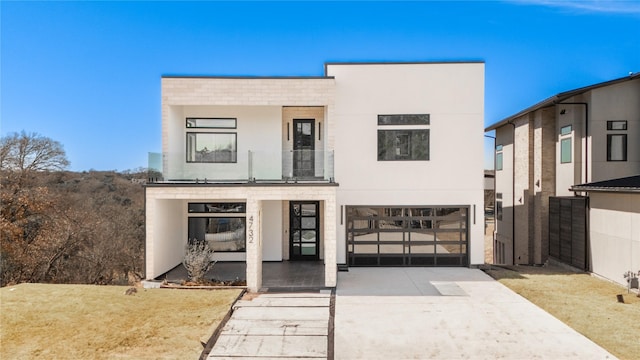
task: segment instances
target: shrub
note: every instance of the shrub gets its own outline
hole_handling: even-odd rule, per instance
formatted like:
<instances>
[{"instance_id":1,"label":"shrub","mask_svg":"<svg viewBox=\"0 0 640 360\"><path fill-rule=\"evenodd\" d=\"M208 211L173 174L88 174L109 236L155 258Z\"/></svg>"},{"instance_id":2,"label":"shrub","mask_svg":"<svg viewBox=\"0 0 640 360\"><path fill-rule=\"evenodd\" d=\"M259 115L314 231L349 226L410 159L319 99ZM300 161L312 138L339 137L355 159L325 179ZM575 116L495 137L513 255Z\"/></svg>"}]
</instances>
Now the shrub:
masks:
<instances>
[{"instance_id":1,"label":"shrub","mask_svg":"<svg viewBox=\"0 0 640 360\"><path fill-rule=\"evenodd\" d=\"M215 263L211 261L211 257L214 252L209 246L207 242L194 239L193 241L189 241L186 247L185 255L183 260L183 264L188 273L189 279L194 282L202 282L207 272L212 268Z\"/></svg>"}]
</instances>

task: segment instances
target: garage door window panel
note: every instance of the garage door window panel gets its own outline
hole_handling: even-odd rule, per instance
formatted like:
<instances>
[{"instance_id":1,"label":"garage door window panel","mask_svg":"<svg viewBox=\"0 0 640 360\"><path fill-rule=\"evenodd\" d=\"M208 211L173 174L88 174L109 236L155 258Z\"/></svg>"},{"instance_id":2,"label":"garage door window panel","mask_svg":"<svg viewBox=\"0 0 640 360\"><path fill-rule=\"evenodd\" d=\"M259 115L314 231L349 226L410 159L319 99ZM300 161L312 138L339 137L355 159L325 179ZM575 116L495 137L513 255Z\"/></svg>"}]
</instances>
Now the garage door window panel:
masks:
<instances>
[{"instance_id":1,"label":"garage door window panel","mask_svg":"<svg viewBox=\"0 0 640 360\"><path fill-rule=\"evenodd\" d=\"M407 232L408 236L408 238L412 243L417 242L431 241L435 241L435 232L431 231L424 230L424 231L417 230L417 231L412 230L412 231Z\"/></svg>"},{"instance_id":2,"label":"garage door window panel","mask_svg":"<svg viewBox=\"0 0 640 360\"><path fill-rule=\"evenodd\" d=\"M410 253L413 254L435 254L435 245L413 245L413 243L410 247Z\"/></svg>"}]
</instances>

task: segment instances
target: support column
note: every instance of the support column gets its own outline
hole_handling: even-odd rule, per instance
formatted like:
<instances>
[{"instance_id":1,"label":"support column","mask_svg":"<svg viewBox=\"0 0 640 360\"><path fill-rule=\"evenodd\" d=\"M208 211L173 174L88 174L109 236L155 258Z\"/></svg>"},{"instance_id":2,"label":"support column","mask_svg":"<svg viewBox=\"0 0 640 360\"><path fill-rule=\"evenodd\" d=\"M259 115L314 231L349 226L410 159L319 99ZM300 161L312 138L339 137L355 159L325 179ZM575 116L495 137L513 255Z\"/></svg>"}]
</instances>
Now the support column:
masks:
<instances>
[{"instance_id":1,"label":"support column","mask_svg":"<svg viewBox=\"0 0 640 360\"><path fill-rule=\"evenodd\" d=\"M324 200L324 258L325 280L325 287L335 287L337 283L337 248L336 229L336 200L335 193Z\"/></svg>"},{"instance_id":2,"label":"support column","mask_svg":"<svg viewBox=\"0 0 640 360\"><path fill-rule=\"evenodd\" d=\"M262 286L262 250L261 227L261 214L262 202L250 195L247 200L246 207L246 268L246 273L247 287L250 292L258 292Z\"/></svg>"}]
</instances>

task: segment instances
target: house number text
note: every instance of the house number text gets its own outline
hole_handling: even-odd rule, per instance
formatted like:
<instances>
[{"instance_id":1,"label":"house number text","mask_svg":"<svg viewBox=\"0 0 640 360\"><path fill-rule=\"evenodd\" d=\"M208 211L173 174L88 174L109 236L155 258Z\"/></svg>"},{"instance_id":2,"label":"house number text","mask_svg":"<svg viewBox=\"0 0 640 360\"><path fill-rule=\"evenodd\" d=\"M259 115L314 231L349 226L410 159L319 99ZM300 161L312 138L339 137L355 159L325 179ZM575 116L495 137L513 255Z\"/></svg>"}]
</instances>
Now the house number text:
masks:
<instances>
[{"instance_id":1,"label":"house number text","mask_svg":"<svg viewBox=\"0 0 640 360\"><path fill-rule=\"evenodd\" d=\"M254 240L253 226L254 220L253 216L251 216L249 217L248 230L248 239L250 244L253 244Z\"/></svg>"}]
</instances>

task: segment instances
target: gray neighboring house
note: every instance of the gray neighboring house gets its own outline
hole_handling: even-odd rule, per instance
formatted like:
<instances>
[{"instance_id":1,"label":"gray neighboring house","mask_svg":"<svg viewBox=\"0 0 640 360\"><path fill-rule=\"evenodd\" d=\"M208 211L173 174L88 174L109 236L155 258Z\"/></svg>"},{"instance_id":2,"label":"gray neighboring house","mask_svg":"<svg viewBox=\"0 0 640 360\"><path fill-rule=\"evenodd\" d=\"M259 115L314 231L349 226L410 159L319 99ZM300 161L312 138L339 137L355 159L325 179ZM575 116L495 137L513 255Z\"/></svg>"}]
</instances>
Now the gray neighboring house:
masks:
<instances>
[{"instance_id":1,"label":"gray neighboring house","mask_svg":"<svg viewBox=\"0 0 640 360\"><path fill-rule=\"evenodd\" d=\"M588 203L585 196L575 196L579 185L638 175L640 170L640 74L636 73L621 78L559 93L487 127L485 131L496 130L496 146L495 153L496 229L494 235L494 262L498 264L542 264L552 257L587 270L596 271L596 264L620 262L611 251L604 251L590 240L589 233ZM613 272L606 276L620 283L622 275ZM631 254L640 257L637 248ZM577 195L594 194L580 191ZM625 231L633 232L634 228L627 227ZM635 235L640 233L635 227Z\"/></svg>"},{"instance_id":2,"label":"gray neighboring house","mask_svg":"<svg viewBox=\"0 0 640 360\"><path fill-rule=\"evenodd\" d=\"M640 269L640 175L572 186L571 191L588 196L588 235L591 257L591 272L622 284L627 285L622 275L628 271L637 273Z\"/></svg>"}]
</instances>

